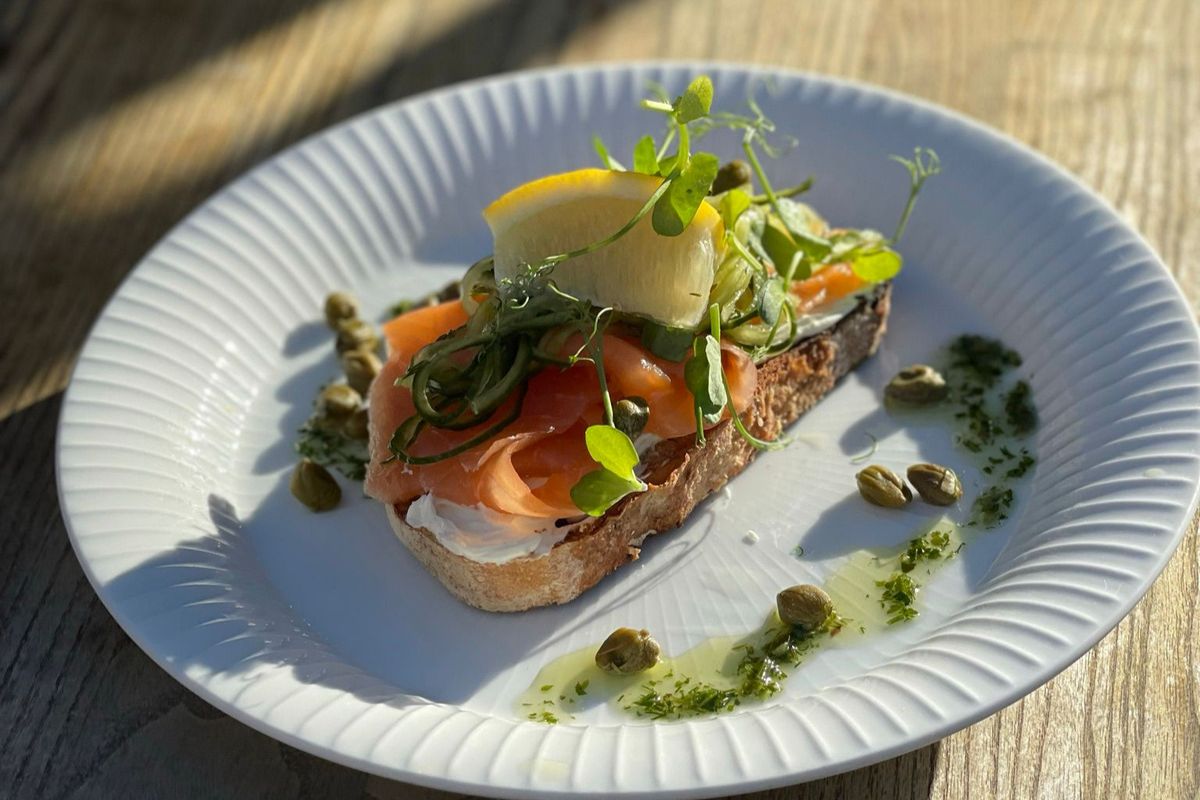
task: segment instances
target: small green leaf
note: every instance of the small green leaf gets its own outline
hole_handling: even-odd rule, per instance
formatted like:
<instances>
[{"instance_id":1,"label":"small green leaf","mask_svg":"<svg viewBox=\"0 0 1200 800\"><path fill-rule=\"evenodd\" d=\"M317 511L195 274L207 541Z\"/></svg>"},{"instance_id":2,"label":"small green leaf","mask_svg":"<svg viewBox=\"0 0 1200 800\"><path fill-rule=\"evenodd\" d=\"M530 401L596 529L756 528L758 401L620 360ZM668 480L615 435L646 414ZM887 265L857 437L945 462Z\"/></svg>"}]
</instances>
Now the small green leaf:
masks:
<instances>
[{"instance_id":1,"label":"small green leaf","mask_svg":"<svg viewBox=\"0 0 1200 800\"><path fill-rule=\"evenodd\" d=\"M743 190L736 188L727 191L721 197L719 208L726 230L732 231L738 219L751 205L750 196Z\"/></svg>"},{"instance_id":2,"label":"small green leaf","mask_svg":"<svg viewBox=\"0 0 1200 800\"><path fill-rule=\"evenodd\" d=\"M894 233L889 242L895 244L899 242L904 232L917 197L927 180L940 173L941 169L940 159L934 150L927 148L917 147L914 151L914 156L912 160L895 155L890 158L903 165L910 174L910 192Z\"/></svg>"},{"instance_id":3,"label":"small green leaf","mask_svg":"<svg viewBox=\"0 0 1200 800\"><path fill-rule=\"evenodd\" d=\"M764 282L759 297L759 315L767 325L773 326L779 318L783 304L786 300L787 295L781 278L776 277Z\"/></svg>"},{"instance_id":4,"label":"small green leaf","mask_svg":"<svg viewBox=\"0 0 1200 800\"><path fill-rule=\"evenodd\" d=\"M720 345L712 335L706 335L695 339L692 356L685 365L684 374L686 384L701 412L706 418L719 415L727 405L728 397L724 384Z\"/></svg>"},{"instance_id":5,"label":"small green leaf","mask_svg":"<svg viewBox=\"0 0 1200 800\"><path fill-rule=\"evenodd\" d=\"M625 169L619 162L612 158L601 138L597 135L593 135L592 140L593 147L605 168L616 171L624 171Z\"/></svg>"},{"instance_id":6,"label":"small green leaf","mask_svg":"<svg viewBox=\"0 0 1200 800\"><path fill-rule=\"evenodd\" d=\"M589 454L600 465L617 476L629 480L635 480L633 471L639 460L635 447L627 435L611 425L598 424L589 426L585 432L585 440Z\"/></svg>"},{"instance_id":7,"label":"small green leaf","mask_svg":"<svg viewBox=\"0 0 1200 800\"><path fill-rule=\"evenodd\" d=\"M813 212L804 205L787 199L778 199L776 213L771 220L780 222L795 244L806 256L814 262L819 263L830 253L831 247L830 241L811 232Z\"/></svg>"},{"instance_id":8,"label":"small green leaf","mask_svg":"<svg viewBox=\"0 0 1200 800\"><path fill-rule=\"evenodd\" d=\"M891 279L901 271L902 265L902 257L895 251L886 247L881 248L858 251L853 254L851 264L853 270L857 276L868 282L879 282Z\"/></svg>"},{"instance_id":9,"label":"small green leaf","mask_svg":"<svg viewBox=\"0 0 1200 800\"><path fill-rule=\"evenodd\" d=\"M674 104L676 117L679 122L686 124L709 114L713 97L713 85L707 76L701 75L694 79Z\"/></svg>"},{"instance_id":10,"label":"small green leaf","mask_svg":"<svg viewBox=\"0 0 1200 800\"><path fill-rule=\"evenodd\" d=\"M862 249L876 249L885 244L882 235L875 231L867 229L849 229L838 232L829 238L832 246L829 258L830 261L839 261L852 259L854 251Z\"/></svg>"},{"instance_id":11,"label":"small green leaf","mask_svg":"<svg viewBox=\"0 0 1200 800\"><path fill-rule=\"evenodd\" d=\"M814 224L817 220L815 215L809 207L804 204L784 198L778 198L777 207L772 209L775 215L784 225L788 231L793 232L811 233Z\"/></svg>"},{"instance_id":12,"label":"small green leaf","mask_svg":"<svg viewBox=\"0 0 1200 800\"><path fill-rule=\"evenodd\" d=\"M652 175L658 174L659 166L656 154L656 147L652 136L646 135L637 142L633 152L633 168L635 172Z\"/></svg>"},{"instance_id":13,"label":"small green leaf","mask_svg":"<svg viewBox=\"0 0 1200 800\"><path fill-rule=\"evenodd\" d=\"M676 236L683 232L691 222L700 206L706 197L719 168L719 161L716 156L709 153L695 153L677 177L671 181L670 187L655 205L652 214L652 222L655 232L665 236Z\"/></svg>"},{"instance_id":14,"label":"small green leaf","mask_svg":"<svg viewBox=\"0 0 1200 800\"><path fill-rule=\"evenodd\" d=\"M761 242L763 248L779 273L790 274L793 280L803 280L811 275L811 263L804 251L790 234L780 224L776 223L764 226Z\"/></svg>"},{"instance_id":15,"label":"small green leaf","mask_svg":"<svg viewBox=\"0 0 1200 800\"><path fill-rule=\"evenodd\" d=\"M601 516L615 503L629 494L646 490L644 485L640 481L623 478L605 469L601 468L584 475L571 489L571 497L576 506L585 513L592 516Z\"/></svg>"},{"instance_id":16,"label":"small green leaf","mask_svg":"<svg viewBox=\"0 0 1200 800\"><path fill-rule=\"evenodd\" d=\"M601 467L584 475L571 489L572 500L581 511L593 516L602 515L617 501L631 493L645 491L646 485L636 478L634 471L639 459L632 442L626 434L609 425L591 425L585 432L585 441L590 455Z\"/></svg>"},{"instance_id":17,"label":"small green leaf","mask_svg":"<svg viewBox=\"0 0 1200 800\"><path fill-rule=\"evenodd\" d=\"M694 331L684 328L671 327L648 321L643 326L641 340L642 344L653 354L673 362L682 362L687 356L692 346L695 336Z\"/></svg>"}]
</instances>

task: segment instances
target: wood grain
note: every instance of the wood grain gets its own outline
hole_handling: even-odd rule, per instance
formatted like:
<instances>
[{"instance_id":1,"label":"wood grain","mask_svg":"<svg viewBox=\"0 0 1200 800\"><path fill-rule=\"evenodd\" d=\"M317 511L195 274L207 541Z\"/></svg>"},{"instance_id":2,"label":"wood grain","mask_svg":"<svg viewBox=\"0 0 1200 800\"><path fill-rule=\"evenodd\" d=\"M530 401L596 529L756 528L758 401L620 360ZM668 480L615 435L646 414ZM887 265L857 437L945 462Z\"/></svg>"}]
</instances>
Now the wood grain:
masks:
<instances>
[{"instance_id":1,"label":"wood grain","mask_svg":"<svg viewBox=\"0 0 1200 800\"><path fill-rule=\"evenodd\" d=\"M0 3L0 795L25 798L134 796L435 798L449 795L369 777L285 747L223 716L176 685L126 638L96 599L70 552L55 500L52 445L61 392L90 323L134 261L191 207L254 163L311 132L373 105L470 77L541 64L644 58L707 58L786 65L883 84L957 108L1030 143L1098 189L1160 251L1194 304L1200 299L1200 146L1200 7L1190 0L964 2L960 0L753 2L737 0L524 1L278 0L10 0ZM1200 555L1194 527L1147 597L1100 645L1042 688L983 722L906 756L827 780L752 796L763 798L910 797L1196 797L1200 787Z\"/></svg>"}]
</instances>

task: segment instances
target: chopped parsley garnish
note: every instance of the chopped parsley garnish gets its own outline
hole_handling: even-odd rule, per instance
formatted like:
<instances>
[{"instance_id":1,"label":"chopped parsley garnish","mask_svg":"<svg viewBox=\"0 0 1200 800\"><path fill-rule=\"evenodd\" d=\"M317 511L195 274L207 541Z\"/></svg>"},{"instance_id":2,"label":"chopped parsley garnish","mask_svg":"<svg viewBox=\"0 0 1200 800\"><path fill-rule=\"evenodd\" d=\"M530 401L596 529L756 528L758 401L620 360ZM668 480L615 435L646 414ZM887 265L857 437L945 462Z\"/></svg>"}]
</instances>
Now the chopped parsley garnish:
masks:
<instances>
[{"instance_id":1,"label":"chopped parsley garnish","mask_svg":"<svg viewBox=\"0 0 1200 800\"><path fill-rule=\"evenodd\" d=\"M1033 430L1037 423L1037 414L1032 401L1032 393L1029 384L1023 380L1017 382L1007 394L1004 401L1006 418L1008 424L1012 431L1019 435L1023 435Z\"/></svg>"},{"instance_id":2,"label":"chopped parsley garnish","mask_svg":"<svg viewBox=\"0 0 1200 800\"><path fill-rule=\"evenodd\" d=\"M656 719L677 719L730 711L746 700L765 700L779 693L788 675L784 668L799 664L803 657L828 637L836 634L846 621L834 612L821 628L810 632L798 626L786 626L764 631L765 640L758 646L746 642L733 648L744 652L736 668L737 686L724 688L685 676L671 681L674 672L669 672L663 678L647 681L640 688L640 694L623 707L640 716Z\"/></svg>"},{"instance_id":3,"label":"chopped parsley garnish","mask_svg":"<svg viewBox=\"0 0 1200 800\"><path fill-rule=\"evenodd\" d=\"M978 496L972 505L972 515L968 525L981 525L986 528L993 527L1006 519L1015 499L1013 489L1002 484L998 484L989 487Z\"/></svg>"},{"instance_id":4,"label":"chopped parsley garnish","mask_svg":"<svg viewBox=\"0 0 1200 800\"><path fill-rule=\"evenodd\" d=\"M1007 482L1026 476L1036 461L1029 449L1008 446L1017 438L1028 435L1037 427L1038 419L1031 386L1026 380L1017 380L1006 387L1006 376L1022 364L1021 355L997 340L977 335L963 335L953 340L948 348L949 356L946 378L950 388L950 399L956 406L953 417L960 423L956 441L966 450L979 456L981 473L1001 479L976 497L969 524L992 527L1004 520L1015 501L1015 495Z\"/></svg>"},{"instance_id":5,"label":"chopped parsley garnish","mask_svg":"<svg viewBox=\"0 0 1200 800\"><path fill-rule=\"evenodd\" d=\"M923 561L937 560L942 558L944 549L949 545L950 535L944 531L935 530L925 535L911 540L906 550L900 557L900 567L902 572L907 573L912 571L917 565Z\"/></svg>"},{"instance_id":6,"label":"chopped parsley garnish","mask_svg":"<svg viewBox=\"0 0 1200 800\"><path fill-rule=\"evenodd\" d=\"M650 681L643 685L641 694L625 707L639 715L655 719L676 719L731 710L740 703L738 689L721 689L704 682L692 682L690 678L683 678L674 682L672 690L659 692L657 681Z\"/></svg>"},{"instance_id":7,"label":"chopped parsley garnish","mask_svg":"<svg viewBox=\"0 0 1200 800\"><path fill-rule=\"evenodd\" d=\"M366 442L354 439L338 429L321 425L317 418L308 420L299 430L296 448L298 454L323 466L337 470L350 480L361 481L365 478L367 464L370 458Z\"/></svg>"},{"instance_id":8,"label":"chopped parsley garnish","mask_svg":"<svg viewBox=\"0 0 1200 800\"><path fill-rule=\"evenodd\" d=\"M976 391L980 388L991 388L1006 371L1021 365L1022 360L1019 354L999 341L976 335L963 335L954 340L950 347L953 369L961 370L967 374L971 384L977 384Z\"/></svg>"},{"instance_id":9,"label":"chopped parsley garnish","mask_svg":"<svg viewBox=\"0 0 1200 800\"><path fill-rule=\"evenodd\" d=\"M578 696L583 696L587 694L587 688L591 680L584 680L580 682L577 682L574 687L575 694Z\"/></svg>"},{"instance_id":10,"label":"chopped parsley garnish","mask_svg":"<svg viewBox=\"0 0 1200 800\"><path fill-rule=\"evenodd\" d=\"M1035 463L1035 459L1026 449L1022 449L1020 457L1016 464L1005 473L1005 477L1012 479L1023 477Z\"/></svg>"},{"instance_id":11,"label":"chopped parsley garnish","mask_svg":"<svg viewBox=\"0 0 1200 800\"><path fill-rule=\"evenodd\" d=\"M915 606L916 597L919 586L906 572L901 571L895 573L886 580L877 581L876 585L883 589L880 600L881 605L888 615L888 625L915 618L919 613Z\"/></svg>"}]
</instances>

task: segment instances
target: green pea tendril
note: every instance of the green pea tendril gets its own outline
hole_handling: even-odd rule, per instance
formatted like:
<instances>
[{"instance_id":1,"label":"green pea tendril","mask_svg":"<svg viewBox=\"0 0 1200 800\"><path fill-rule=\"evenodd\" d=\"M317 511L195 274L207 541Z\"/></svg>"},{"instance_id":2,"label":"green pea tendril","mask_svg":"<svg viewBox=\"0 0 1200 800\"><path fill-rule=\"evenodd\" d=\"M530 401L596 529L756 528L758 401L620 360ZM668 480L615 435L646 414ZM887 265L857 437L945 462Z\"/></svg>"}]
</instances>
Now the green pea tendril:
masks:
<instances>
[{"instance_id":1,"label":"green pea tendril","mask_svg":"<svg viewBox=\"0 0 1200 800\"><path fill-rule=\"evenodd\" d=\"M764 440L754 435L735 407L721 355L722 336L745 349L756 361L789 349L797 336L797 310L788 286L835 261L848 263L868 283L891 279L901 268L900 256L890 247L904 232L916 198L926 180L941 169L936 153L918 148L912 160L894 157L910 171L910 194L891 240L869 231L826 232L813 211L790 199L809 190L813 180L777 191L767 177L759 154L777 158L785 149L771 140L776 128L751 95L747 115L712 111L713 85L708 76L698 76L673 100L658 86L641 106L667 118L661 143L649 134L635 142L631 163L634 171L663 178L657 189L628 221L605 238L524 266L515 277L497 281L491 256L474 263L460 283L460 297L470 319L417 352L399 383L410 390L415 412L398 426L389 442L390 460L421 466L452 458L489 441L519 418L530 377L546 367L568 368L585 361L595 366L605 421L586 429L586 445L597 466L572 488L572 499L582 512L599 516L625 496L647 489L637 474L639 458L631 438L615 427L603 353L604 330L618 317L612 308L599 308L558 288L552 276L558 264L596 252L616 242L648 217L657 234L674 237L687 229L706 198L715 204L725 224L725 254L714 279L706 330L667 328L647 321L622 319L623 324L642 327L642 343L657 355L685 363L685 382L694 399L697 444L705 444L705 429L728 415L739 436L758 449L784 447L785 439ZM718 127L742 131L742 150L763 193L754 195L737 188L709 198L720 161L711 153L693 150L693 144ZM453 446L431 452L419 445L430 429L468 431L472 434ZM602 164L609 170L625 170L598 136L591 141ZM577 335L583 343L570 353L566 343Z\"/></svg>"}]
</instances>

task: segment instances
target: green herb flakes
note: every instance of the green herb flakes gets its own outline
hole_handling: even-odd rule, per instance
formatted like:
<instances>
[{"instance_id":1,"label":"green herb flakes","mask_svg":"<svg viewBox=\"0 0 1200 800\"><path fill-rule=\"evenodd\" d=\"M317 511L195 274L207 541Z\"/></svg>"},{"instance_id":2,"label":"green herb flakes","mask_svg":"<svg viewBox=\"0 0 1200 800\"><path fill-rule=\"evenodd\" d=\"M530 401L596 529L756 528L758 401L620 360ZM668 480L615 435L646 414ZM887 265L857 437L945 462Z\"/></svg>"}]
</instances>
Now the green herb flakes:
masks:
<instances>
[{"instance_id":1,"label":"green herb flakes","mask_svg":"<svg viewBox=\"0 0 1200 800\"><path fill-rule=\"evenodd\" d=\"M1035 463L1035 459L1026 449L1022 449L1020 457L1016 462L1015 466L1006 471L1005 477L1011 479L1022 478Z\"/></svg>"},{"instance_id":2,"label":"green herb flakes","mask_svg":"<svg viewBox=\"0 0 1200 800\"><path fill-rule=\"evenodd\" d=\"M906 572L901 571L895 573L886 580L876 582L877 586L883 589L880 599L880 603L888 615L888 621L889 625L915 618L919 613L915 606L916 597L919 586Z\"/></svg>"},{"instance_id":3,"label":"green herb flakes","mask_svg":"<svg viewBox=\"0 0 1200 800\"><path fill-rule=\"evenodd\" d=\"M779 693L788 675L784 668L796 665L825 638L839 630L845 621L832 613L828 622L818 630L809 632L798 626L784 626L763 631L764 639L760 645L744 643L732 648L743 653L735 672L738 679L736 686L723 688L685 676L676 678L673 671L658 679L646 681L640 686L640 694L622 707L640 716L655 719L680 719L730 711L737 707L745 700L765 700Z\"/></svg>"},{"instance_id":4,"label":"green herb flakes","mask_svg":"<svg viewBox=\"0 0 1200 800\"><path fill-rule=\"evenodd\" d=\"M903 573L911 572L917 565L924 561L930 561L942 558L944 549L949 545L950 537L949 532L934 530L924 536L912 539L909 543L907 549L900 557L900 568Z\"/></svg>"},{"instance_id":5,"label":"green herb flakes","mask_svg":"<svg viewBox=\"0 0 1200 800\"><path fill-rule=\"evenodd\" d=\"M1013 489L1003 484L998 484L989 487L980 494L973 503L971 519L968 524L981 526L987 528L994 527L1006 519L1015 499Z\"/></svg>"},{"instance_id":6,"label":"green herb flakes","mask_svg":"<svg viewBox=\"0 0 1200 800\"><path fill-rule=\"evenodd\" d=\"M366 443L348 436L340 427L332 427L315 418L305 423L299 430L296 445L296 449L299 455L325 467L337 470L350 480L361 481L365 478L366 466L370 459Z\"/></svg>"},{"instance_id":7,"label":"green herb flakes","mask_svg":"<svg viewBox=\"0 0 1200 800\"><path fill-rule=\"evenodd\" d=\"M1016 351L1008 348L1000 341L977 335L963 335L954 340L949 348L952 360L951 367L964 372L970 383L982 384L982 388L991 388L1002 375L1010 369L1021 365L1022 359Z\"/></svg>"},{"instance_id":8,"label":"green herb flakes","mask_svg":"<svg viewBox=\"0 0 1200 800\"><path fill-rule=\"evenodd\" d=\"M1018 435L1025 435L1034 429L1037 424L1037 413L1032 401L1032 393L1029 384L1023 380L1017 382L1005 397L1004 402L1006 420L1011 430Z\"/></svg>"}]
</instances>

